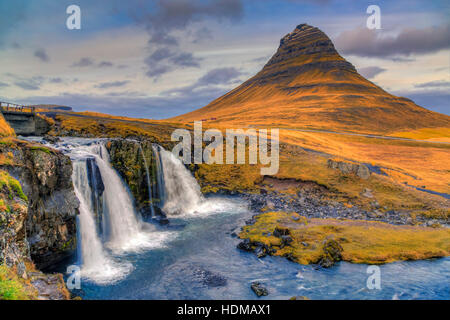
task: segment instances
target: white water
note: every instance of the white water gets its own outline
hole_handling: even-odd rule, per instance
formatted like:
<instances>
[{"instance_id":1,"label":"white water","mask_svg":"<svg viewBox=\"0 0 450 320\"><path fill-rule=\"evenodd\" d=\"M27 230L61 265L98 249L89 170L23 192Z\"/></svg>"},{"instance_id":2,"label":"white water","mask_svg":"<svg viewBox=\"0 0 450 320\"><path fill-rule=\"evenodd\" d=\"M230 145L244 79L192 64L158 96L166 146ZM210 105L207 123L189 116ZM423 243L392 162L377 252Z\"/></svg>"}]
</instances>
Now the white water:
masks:
<instances>
[{"instance_id":1,"label":"white water","mask_svg":"<svg viewBox=\"0 0 450 320\"><path fill-rule=\"evenodd\" d=\"M117 173L112 167L110 163L108 152L103 144L99 144L94 148L97 165L100 171L105 188L104 197L104 210L109 220L109 240L107 244L110 249L117 253L129 251L139 251L146 248L154 247L147 231L155 230L152 226L143 222L138 218L133 205L132 199L126 188L126 186Z\"/></svg>"},{"instance_id":2,"label":"white water","mask_svg":"<svg viewBox=\"0 0 450 320\"><path fill-rule=\"evenodd\" d=\"M82 265L81 272L81 276L89 279L101 284L108 283L119 280L126 276L132 269L131 264L121 264L114 262L104 249L97 232L92 206L91 189L88 183L87 169L85 161L73 161L73 173L72 177L74 184L75 193L81 203L79 209L80 213L79 217L81 250L81 261Z\"/></svg>"},{"instance_id":3,"label":"white water","mask_svg":"<svg viewBox=\"0 0 450 320\"><path fill-rule=\"evenodd\" d=\"M162 168L157 170L163 173L158 173L159 179L163 181L164 205L162 210L170 216L191 216L200 217L229 211L233 204L226 200L218 198L211 198L205 199L201 192L200 187L196 180L188 169L184 165L181 160L168 151L159 146L158 150L161 161Z\"/></svg>"},{"instance_id":4,"label":"white water","mask_svg":"<svg viewBox=\"0 0 450 320\"><path fill-rule=\"evenodd\" d=\"M79 224L80 228L81 273L82 277L100 284L111 283L123 279L133 270L133 265L128 262L118 262L112 256L116 254L122 255L127 252L138 252L149 249L165 247L167 242L174 238L173 232L164 231L156 231L153 225L141 221L136 214L131 197L118 174L110 165L108 152L103 144L81 145L75 143L71 145L64 144L60 149L70 150L69 154L73 161L73 179L75 192L80 202ZM102 243L96 225L92 199L92 191L89 185L86 161L88 157L94 158L100 173L104 188L102 213L105 224L104 231L107 235L107 243Z\"/></svg>"},{"instance_id":5,"label":"white water","mask_svg":"<svg viewBox=\"0 0 450 320\"><path fill-rule=\"evenodd\" d=\"M180 159L176 158L171 152L167 151L160 147L160 154L162 163L165 189L165 200L162 210L169 215L174 215L194 213L204 200L200 190L200 187L195 179L182 163Z\"/></svg>"}]
</instances>

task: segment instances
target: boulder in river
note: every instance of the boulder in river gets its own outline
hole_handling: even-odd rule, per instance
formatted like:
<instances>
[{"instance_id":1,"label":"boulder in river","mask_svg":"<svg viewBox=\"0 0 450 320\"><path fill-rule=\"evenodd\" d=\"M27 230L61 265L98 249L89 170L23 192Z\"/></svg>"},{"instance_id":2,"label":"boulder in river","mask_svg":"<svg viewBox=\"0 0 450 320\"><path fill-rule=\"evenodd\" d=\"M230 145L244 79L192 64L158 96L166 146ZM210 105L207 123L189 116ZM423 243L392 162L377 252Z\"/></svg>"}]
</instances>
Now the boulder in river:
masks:
<instances>
[{"instance_id":1,"label":"boulder in river","mask_svg":"<svg viewBox=\"0 0 450 320\"><path fill-rule=\"evenodd\" d=\"M252 282L251 287L251 288L255 294L259 297L263 296L267 296L269 293L267 289L258 282Z\"/></svg>"},{"instance_id":2,"label":"boulder in river","mask_svg":"<svg viewBox=\"0 0 450 320\"><path fill-rule=\"evenodd\" d=\"M245 251L252 252L253 250L252 245L249 239L244 239L244 240L240 242L237 246L238 249Z\"/></svg>"}]
</instances>

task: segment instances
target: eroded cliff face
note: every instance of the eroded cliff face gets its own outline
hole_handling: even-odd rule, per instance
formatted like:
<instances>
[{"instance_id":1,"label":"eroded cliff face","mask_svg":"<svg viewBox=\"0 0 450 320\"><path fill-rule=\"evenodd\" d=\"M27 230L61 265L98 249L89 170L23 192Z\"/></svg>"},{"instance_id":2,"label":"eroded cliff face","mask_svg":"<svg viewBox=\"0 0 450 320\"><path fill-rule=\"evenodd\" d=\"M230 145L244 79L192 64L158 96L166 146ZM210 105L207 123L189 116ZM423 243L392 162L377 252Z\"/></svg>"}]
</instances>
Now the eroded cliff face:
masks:
<instances>
[{"instance_id":1,"label":"eroded cliff face","mask_svg":"<svg viewBox=\"0 0 450 320\"><path fill-rule=\"evenodd\" d=\"M154 204L157 204L158 195L153 191L149 190L146 166L147 166L150 178L150 185L151 190L156 190L156 171L155 162L152 150L152 143L148 141L139 142L130 140L118 139L107 142L106 147L109 153L112 166L116 169L127 184L135 200L135 204L138 211L145 215L150 213L150 201L153 200ZM149 191L153 193L150 200Z\"/></svg>"},{"instance_id":2,"label":"eroded cliff face","mask_svg":"<svg viewBox=\"0 0 450 320\"><path fill-rule=\"evenodd\" d=\"M0 169L7 173L19 182L25 196L18 203L27 209L17 211L17 222L22 228L17 227L17 243L26 238L26 242L30 256L37 267L41 269L56 263L73 253L76 248L76 218L79 204L74 192L71 178L72 168L70 159L61 153L39 145L32 144L18 140L12 139L0 144Z\"/></svg>"},{"instance_id":3,"label":"eroded cliff face","mask_svg":"<svg viewBox=\"0 0 450 320\"><path fill-rule=\"evenodd\" d=\"M6 171L0 170L0 265L3 264L10 266L14 266L23 262L23 257L27 257L29 253L28 246L26 239L26 232L25 225L28 211L27 204L27 198L24 194L18 181L9 175Z\"/></svg>"}]
</instances>

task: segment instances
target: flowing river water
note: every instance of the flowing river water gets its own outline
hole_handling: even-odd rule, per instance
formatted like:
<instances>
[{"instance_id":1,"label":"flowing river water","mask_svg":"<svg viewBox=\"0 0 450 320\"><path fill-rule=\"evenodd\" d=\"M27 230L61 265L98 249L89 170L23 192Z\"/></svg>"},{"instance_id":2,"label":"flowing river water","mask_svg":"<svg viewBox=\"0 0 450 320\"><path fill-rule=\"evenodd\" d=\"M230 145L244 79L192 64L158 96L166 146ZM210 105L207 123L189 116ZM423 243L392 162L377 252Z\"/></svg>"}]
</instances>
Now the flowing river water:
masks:
<instances>
[{"instance_id":1,"label":"flowing river water","mask_svg":"<svg viewBox=\"0 0 450 320\"><path fill-rule=\"evenodd\" d=\"M266 257L259 260L254 254L240 251L236 247L239 241L235 235L254 213L249 210L246 202L237 197L203 197L196 181L180 161L169 152L155 145L153 151L157 160L159 193L163 201L163 210L168 213L170 223L162 227L152 219L143 220L134 208L132 198L125 184L109 162L108 153L101 140L70 138L64 138L62 142L52 146L72 157L74 169L73 178L75 190L80 202L80 214L78 218L79 243L77 256L61 265L55 266L54 270L64 272L68 264L75 264L81 266L81 288L73 293L85 299L257 299L249 285L254 281L258 281L268 289L270 295L258 299L289 299L293 296L305 296L311 299L450 299L450 258L397 262L380 266L381 274L381 289L367 289L367 265L342 262L329 269L317 269L313 266L303 266L279 257Z\"/></svg>"}]
</instances>

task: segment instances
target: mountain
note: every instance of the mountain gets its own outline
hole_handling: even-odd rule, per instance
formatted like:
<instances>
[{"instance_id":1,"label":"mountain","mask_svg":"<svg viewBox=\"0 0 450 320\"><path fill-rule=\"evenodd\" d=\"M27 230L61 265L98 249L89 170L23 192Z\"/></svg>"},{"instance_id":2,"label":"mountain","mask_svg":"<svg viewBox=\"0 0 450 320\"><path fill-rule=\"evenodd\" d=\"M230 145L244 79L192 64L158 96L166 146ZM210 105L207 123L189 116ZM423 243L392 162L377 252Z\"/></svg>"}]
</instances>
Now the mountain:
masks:
<instances>
[{"instance_id":1,"label":"mountain","mask_svg":"<svg viewBox=\"0 0 450 320\"><path fill-rule=\"evenodd\" d=\"M72 107L64 106L60 105L44 104L40 104L36 105L32 105L32 107L34 107L42 109L46 109L58 111L72 111Z\"/></svg>"},{"instance_id":2,"label":"mountain","mask_svg":"<svg viewBox=\"0 0 450 320\"><path fill-rule=\"evenodd\" d=\"M450 117L445 115L430 111L417 105L409 99L393 96L360 75L353 65L340 56L329 37L317 28L303 23L281 39L279 48L259 73L236 88L202 108L169 120L185 122L212 118L211 122L222 125L288 127L319 129L373 133L388 133L398 131L405 131L427 127L450 127Z\"/></svg>"}]
</instances>

